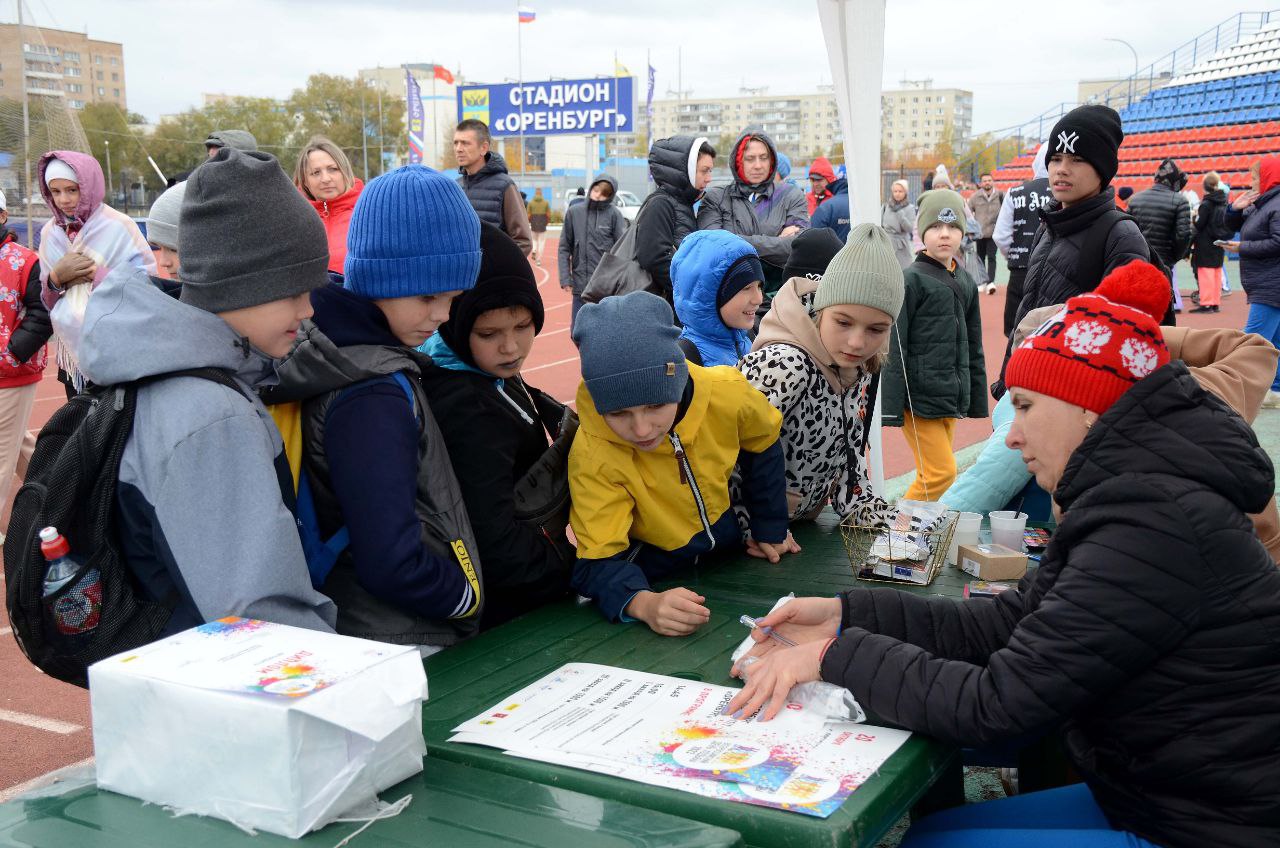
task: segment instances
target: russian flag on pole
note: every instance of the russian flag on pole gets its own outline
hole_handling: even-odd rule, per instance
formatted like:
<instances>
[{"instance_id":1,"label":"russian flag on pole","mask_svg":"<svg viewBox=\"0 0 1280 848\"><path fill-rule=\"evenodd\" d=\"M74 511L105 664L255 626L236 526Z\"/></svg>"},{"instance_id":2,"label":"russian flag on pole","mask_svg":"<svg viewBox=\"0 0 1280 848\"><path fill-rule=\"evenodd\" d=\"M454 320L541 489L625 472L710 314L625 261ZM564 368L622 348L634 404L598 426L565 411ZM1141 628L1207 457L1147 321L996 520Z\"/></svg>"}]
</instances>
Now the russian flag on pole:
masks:
<instances>
[{"instance_id":1,"label":"russian flag on pole","mask_svg":"<svg viewBox=\"0 0 1280 848\"><path fill-rule=\"evenodd\" d=\"M536 11L524 6L520 6L518 9L518 17L519 23L529 23L534 22L536 15Z\"/></svg>"}]
</instances>

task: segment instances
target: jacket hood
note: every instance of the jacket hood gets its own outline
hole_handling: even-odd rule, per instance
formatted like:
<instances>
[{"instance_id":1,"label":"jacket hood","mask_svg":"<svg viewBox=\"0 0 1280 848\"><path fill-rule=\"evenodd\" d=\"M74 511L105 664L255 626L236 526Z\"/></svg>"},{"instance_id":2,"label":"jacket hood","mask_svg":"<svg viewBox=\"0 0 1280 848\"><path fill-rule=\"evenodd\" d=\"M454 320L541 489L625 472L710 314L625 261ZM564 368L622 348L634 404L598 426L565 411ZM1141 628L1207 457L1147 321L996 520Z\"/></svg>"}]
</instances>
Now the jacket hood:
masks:
<instances>
[{"instance_id":1,"label":"jacket hood","mask_svg":"<svg viewBox=\"0 0 1280 848\"><path fill-rule=\"evenodd\" d=\"M811 164L809 168L809 174L822 176L829 182L833 181L835 177L834 169L830 161L825 157L817 157Z\"/></svg>"},{"instance_id":2,"label":"jacket hood","mask_svg":"<svg viewBox=\"0 0 1280 848\"><path fill-rule=\"evenodd\" d=\"M1260 194L1265 194L1280 184L1280 156L1268 156L1260 160Z\"/></svg>"},{"instance_id":3,"label":"jacket hood","mask_svg":"<svg viewBox=\"0 0 1280 848\"><path fill-rule=\"evenodd\" d=\"M503 378L498 378L462 360L452 349L440 334L436 333L419 347L418 351L428 355L436 366L447 370L470 373L485 377L492 381L501 389L504 383Z\"/></svg>"},{"instance_id":4,"label":"jacket hood","mask_svg":"<svg viewBox=\"0 0 1280 848\"><path fill-rule=\"evenodd\" d=\"M700 194L695 188L697 160L697 152L708 139L704 137L676 136L656 141L651 147L648 159L651 174L656 185L685 202L691 204L696 201Z\"/></svg>"},{"instance_id":5,"label":"jacket hood","mask_svg":"<svg viewBox=\"0 0 1280 848\"><path fill-rule=\"evenodd\" d=\"M485 155L485 164L474 175L470 175L473 180L484 175L496 173L508 173L508 169L503 157L498 153L491 151ZM469 176L464 168L459 167L459 171L464 177Z\"/></svg>"},{"instance_id":6,"label":"jacket hood","mask_svg":"<svg viewBox=\"0 0 1280 848\"><path fill-rule=\"evenodd\" d=\"M372 303L334 284L313 291L311 298L315 313L312 319L303 322L294 349L278 364L279 384L272 388L265 399L270 403L279 403L315 397L373 376L384 376L404 369L420 374L422 357L399 344L390 331L380 310Z\"/></svg>"},{"instance_id":7,"label":"jacket hood","mask_svg":"<svg viewBox=\"0 0 1280 848\"><path fill-rule=\"evenodd\" d=\"M849 188L847 178L841 178L828 183L827 191L832 195L848 194ZM904 199L904 206L907 202Z\"/></svg>"},{"instance_id":8,"label":"jacket hood","mask_svg":"<svg viewBox=\"0 0 1280 848\"><path fill-rule=\"evenodd\" d=\"M151 283L145 270L124 266L112 271L94 291L86 311L78 367L94 384L109 385L180 370L211 367L232 370L249 386L263 386L275 381L275 361L249 344L216 314L182 303Z\"/></svg>"},{"instance_id":9,"label":"jacket hood","mask_svg":"<svg viewBox=\"0 0 1280 848\"><path fill-rule=\"evenodd\" d=\"M733 364L750 350L751 342L748 331L729 328L721 318L717 304L718 292L725 275L739 260L757 255L756 250L743 238L724 230L703 230L691 234L682 241L671 262L671 274L675 312L683 326L681 337L691 340L702 354L704 366Z\"/></svg>"},{"instance_id":10,"label":"jacket hood","mask_svg":"<svg viewBox=\"0 0 1280 848\"><path fill-rule=\"evenodd\" d=\"M1154 182L1157 186L1162 185L1174 191L1181 191L1186 184L1188 178L1172 158L1166 158L1160 164L1154 177Z\"/></svg>"},{"instance_id":11,"label":"jacket hood","mask_svg":"<svg viewBox=\"0 0 1280 848\"><path fill-rule=\"evenodd\" d=\"M862 368L841 368L835 364L821 340L817 325L818 313L813 307L814 297L820 282L802 277L794 277L787 281L774 297L769 310L761 322L759 332L752 345L753 352L771 344L790 344L803 350L816 365L833 389L841 393L856 383Z\"/></svg>"},{"instance_id":12,"label":"jacket hood","mask_svg":"<svg viewBox=\"0 0 1280 848\"><path fill-rule=\"evenodd\" d=\"M773 185L778 166L778 152L772 139L766 133L755 131L747 131L742 134L734 144L730 156L730 166L736 183L745 188L755 191L764 191ZM771 158L771 166L768 174L763 181L753 184L747 182L742 169L742 160L746 146L752 141L760 141L767 147Z\"/></svg>"},{"instance_id":13,"label":"jacket hood","mask_svg":"<svg viewBox=\"0 0 1280 848\"><path fill-rule=\"evenodd\" d=\"M45 182L45 175L49 162L56 158L65 162L76 172L79 181L80 197L75 213L76 218L82 223L101 206L105 197L105 180L100 166L94 157L74 151L54 150L42 155L38 163L37 181L41 195L51 211L52 217L58 226L65 227L68 219L55 204L50 191Z\"/></svg>"},{"instance_id":14,"label":"jacket hood","mask_svg":"<svg viewBox=\"0 0 1280 848\"><path fill-rule=\"evenodd\" d=\"M1033 160L1033 178L1039 179L1048 178L1048 173L1047 160L1049 148L1049 142L1045 141L1037 151Z\"/></svg>"},{"instance_id":15,"label":"jacket hood","mask_svg":"<svg viewBox=\"0 0 1280 848\"><path fill-rule=\"evenodd\" d=\"M323 216L327 213L331 215L341 212L349 212L353 209L364 187L364 182L357 177L348 191L329 201L315 200L304 192L304 196L317 212Z\"/></svg>"},{"instance_id":16,"label":"jacket hood","mask_svg":"<svg viewBox=\"0 0 1280 848\"><path fill-rule=\"evenodd\" d=\"M596 176L588 187L588 205L592 208L598 209L607 207L613 204L618 192L618 185L616 180L610 175L605 172ZM609 200L603 201L595 201L590 199L590 191L596 184L604 182L608 184L611 188L611 195Z\"/></svg>"},{"instance_id":17,"label":"jacket hood","mask_svg":"<svg viewBox=\"0 0 1280 848\"><path fill-rule=\"evenodd\" d=\"M1224 403L1201 387L1183 362L1173 361L1136 383L1097 421L1069 460L1054 498L1064 510L1091 488L1125 474L1170 475L1196 482L1219 494L1245 513L1260 513L1274 493L1274 472L1271 460L1259 444L1250 426Z\"/></svg>"}]
</instances>

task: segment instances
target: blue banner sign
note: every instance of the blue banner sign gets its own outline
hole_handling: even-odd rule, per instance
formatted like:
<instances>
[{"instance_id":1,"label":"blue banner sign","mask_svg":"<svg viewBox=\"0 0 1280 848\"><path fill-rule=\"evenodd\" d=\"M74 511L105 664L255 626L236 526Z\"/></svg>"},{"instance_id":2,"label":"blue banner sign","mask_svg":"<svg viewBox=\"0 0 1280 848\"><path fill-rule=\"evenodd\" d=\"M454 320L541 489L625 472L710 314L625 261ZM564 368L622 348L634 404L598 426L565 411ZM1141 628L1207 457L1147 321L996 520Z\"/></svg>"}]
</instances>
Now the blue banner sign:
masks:
<instances>
[{"instance_id":1,"label":"blue banner sign","mask_svg":"<svg viewBox=\"0 0 1280 848\"><path fill-rule=\"evenodd\" d=\"M523 134L533 136L562 135L582 135L633 132L634 118L633 77L604 77L584 80L561 80L515 84L461 86L457 90L459 120L472 119L485 121L494 137L520 136L523 120Z\"/></svg>"}]
</instances>

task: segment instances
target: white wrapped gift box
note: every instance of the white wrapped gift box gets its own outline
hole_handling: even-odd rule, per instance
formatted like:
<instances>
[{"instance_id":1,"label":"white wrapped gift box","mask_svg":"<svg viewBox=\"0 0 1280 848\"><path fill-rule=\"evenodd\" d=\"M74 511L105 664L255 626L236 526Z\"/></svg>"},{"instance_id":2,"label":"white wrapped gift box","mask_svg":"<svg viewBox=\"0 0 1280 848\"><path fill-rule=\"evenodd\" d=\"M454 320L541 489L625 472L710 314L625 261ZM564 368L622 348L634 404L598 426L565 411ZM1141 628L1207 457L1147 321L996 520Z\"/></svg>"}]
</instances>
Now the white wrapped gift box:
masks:
<instances>
[{"instance_id":1,"label":"white wrapped gift box","mask_svg":"<svg viewBox=\"0 0 1280 848\"><path fill-rule=\"evenodd\" d=\"M421 725L421 705L428 691L419 650L248 619L226 618L93 664L89 676L98 787L174 808L176 812L215 816L242 826L296 838L321 827L355 807L374 803L377 793L421 771L426 750Z\"/></svg>"}]
</instances>

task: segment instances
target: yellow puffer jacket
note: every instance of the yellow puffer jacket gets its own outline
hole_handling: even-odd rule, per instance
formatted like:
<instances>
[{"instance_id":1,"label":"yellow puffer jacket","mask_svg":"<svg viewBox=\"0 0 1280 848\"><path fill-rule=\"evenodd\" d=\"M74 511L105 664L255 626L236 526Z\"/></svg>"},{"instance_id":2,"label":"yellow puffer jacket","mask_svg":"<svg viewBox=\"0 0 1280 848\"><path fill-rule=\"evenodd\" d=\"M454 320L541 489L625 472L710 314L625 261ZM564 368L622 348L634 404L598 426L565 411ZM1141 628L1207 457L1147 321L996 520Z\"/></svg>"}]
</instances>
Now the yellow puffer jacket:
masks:
<instances>
[{"instance_id":1,"label":"yellow puffer jacket","mask_svg":"<svg viewBox=\"0 0 1280 848\"><path fill-rule=\"evenodd\" d=\"M681 469L670 440L647 452L636 449L613 432L598 412L584 383L580 385L575 400L581 424L570 454L569 471L572 500L571 521L581 559L606 559L625 551L633 541L642 541L668 552L681 548L705 528L693 487L681 479ZM761 454L778 440L782 416L736 369L725 366L706 368L688 364L694 388L691 404L675 428L703 501L706 520L713 524L730 509L728 482L742 450Z\"/></svg>"}]
</instances>

